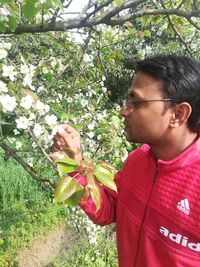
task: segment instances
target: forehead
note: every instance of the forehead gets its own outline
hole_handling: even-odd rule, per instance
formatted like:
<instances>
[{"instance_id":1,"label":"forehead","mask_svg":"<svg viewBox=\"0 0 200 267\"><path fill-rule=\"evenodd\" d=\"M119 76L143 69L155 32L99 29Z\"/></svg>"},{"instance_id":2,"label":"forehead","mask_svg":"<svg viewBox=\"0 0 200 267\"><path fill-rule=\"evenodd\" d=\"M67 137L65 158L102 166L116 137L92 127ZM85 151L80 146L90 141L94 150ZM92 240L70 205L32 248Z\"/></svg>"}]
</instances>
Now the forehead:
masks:
<instances>
[{"instance_id":1,"label":"forehead","mask_svg":"<svg viewBox=\"0 0 200 267\"><path fill-rule=\"evenodd\" d=\"M163 96L162 85L162 81L155 78L147 74L140 72L139 73L138 72L133 80L131 87L129 91L129 96L132 97L137 97L141 98L150 99L153 97L161 97Z\"/></svg>"}]
</instances>

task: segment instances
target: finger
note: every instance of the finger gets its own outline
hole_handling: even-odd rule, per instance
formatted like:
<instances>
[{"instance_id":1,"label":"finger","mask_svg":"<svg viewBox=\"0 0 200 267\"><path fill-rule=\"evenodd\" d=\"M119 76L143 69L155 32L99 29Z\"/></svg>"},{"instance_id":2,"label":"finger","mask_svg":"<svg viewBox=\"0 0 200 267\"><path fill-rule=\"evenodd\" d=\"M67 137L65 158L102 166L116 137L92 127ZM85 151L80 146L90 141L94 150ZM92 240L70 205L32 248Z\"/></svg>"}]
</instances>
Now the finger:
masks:
<instances>
[{"instance_id":1,"label":"finger","mask_svg":"<svg viewBox=\"0 0 200 267\"><path fill-rule=\"evenodd\" d=\"M65 146L66 144L65 140L61 137L61 136L58 135L54 136L53 140L55 145L58 147Z\"/></svg>"},{"instance_id":2,"label":"finger","mask_svg":"<svg viewBox=\"0 0 200 267\"><path fill-rule=\"evenodd\" d=\"M58 132L63 139L65 141L66 145L72 148L74 146L74 142L73 142L71 137L69 133L62 128L61 127L58 131Z\"/></svg>"},{"instance_id":3,"label":"finger","mask_svg":"<svg viewBox=\"0 0 200 267\"><path fill-rule=\"evenodd\" d=\"M76 133L77 135L78 131L68 124L64 124L62 125L61 125L64 130L68 133L71 134L72 133Z\"/></svg>"}]
</instances>

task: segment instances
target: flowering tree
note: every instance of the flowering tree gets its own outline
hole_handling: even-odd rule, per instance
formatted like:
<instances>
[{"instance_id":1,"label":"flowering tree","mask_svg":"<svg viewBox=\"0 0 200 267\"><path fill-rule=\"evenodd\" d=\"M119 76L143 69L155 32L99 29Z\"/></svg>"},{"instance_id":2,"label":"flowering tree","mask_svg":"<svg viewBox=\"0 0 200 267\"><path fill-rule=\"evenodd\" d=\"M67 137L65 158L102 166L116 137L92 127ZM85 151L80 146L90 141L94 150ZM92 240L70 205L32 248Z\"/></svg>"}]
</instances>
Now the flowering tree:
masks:
<instances>
[{"instance_id":1,"label":"flowering tree","mask_svg":"<svg viewBox=\"0 0 200 267\"><path fill-rule=\"evenodd\" d=\"M119 88L120 98L125 97L132 71L124 71L123 64L127 53L134 50L134 60L142 58L147 54L151 54L151 46L149 42L155 38L161 38L164 33L171 38L176 38L190 55L198 54L198 49L200 5L198 1L143 1L139 0L125 1L118 0L100 1L88 1L85 6L75 17L71 17L70 7L74 0L64 1L55 0L31 1L24 1L0 0L0 30L1 34L0 55L0 107L1 111L0 146L5 152L6 157L12 156L37 180L43 185L49 184L53 188L57 180L55 165L49 155L53 136L57 129L57 124L69 122L80 130L83 138L83 150L88 152L84 155L110 161L118 166L130 148L123 137L121 126L122 122L118 116L119 105L111 103L110 96L113 82L117 76L123 81ZM52 178L45 170L51 170ZM71 31L77 29L79 35ZM127 85L123 85L126 76ZM119 96L115 94L113 100ZM175 51L173 46L170 51Z\"/></svg>"}]
</instances>

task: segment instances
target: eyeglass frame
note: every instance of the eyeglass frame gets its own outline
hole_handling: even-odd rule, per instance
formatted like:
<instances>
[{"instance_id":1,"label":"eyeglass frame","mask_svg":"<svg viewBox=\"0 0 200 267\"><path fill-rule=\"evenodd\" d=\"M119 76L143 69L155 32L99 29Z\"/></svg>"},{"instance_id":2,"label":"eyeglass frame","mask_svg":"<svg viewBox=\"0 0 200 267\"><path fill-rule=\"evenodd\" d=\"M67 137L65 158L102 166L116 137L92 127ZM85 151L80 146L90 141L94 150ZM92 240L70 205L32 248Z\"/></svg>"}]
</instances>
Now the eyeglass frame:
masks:
<instances>
[{"instance_id":1,"label":"eyeglass frame","mask_svg":"<svg viewBox=\"0 0 200 267\"><path fill-rule=\"evenodd\" d=\"M122 106L121 104L122 108L123 108L127 110L127 109L131 109L132 108L130 107L126 106L129 104L133 104L133 107L131 107L134 108L134 104L146 103L151 102L161 101L166 102L170 101L174 102L178 102L177 101L176 99L165 98L163 99L159 99L145 100L135 101L123 100L122 102Z\"/></svg>"}]
</instances>

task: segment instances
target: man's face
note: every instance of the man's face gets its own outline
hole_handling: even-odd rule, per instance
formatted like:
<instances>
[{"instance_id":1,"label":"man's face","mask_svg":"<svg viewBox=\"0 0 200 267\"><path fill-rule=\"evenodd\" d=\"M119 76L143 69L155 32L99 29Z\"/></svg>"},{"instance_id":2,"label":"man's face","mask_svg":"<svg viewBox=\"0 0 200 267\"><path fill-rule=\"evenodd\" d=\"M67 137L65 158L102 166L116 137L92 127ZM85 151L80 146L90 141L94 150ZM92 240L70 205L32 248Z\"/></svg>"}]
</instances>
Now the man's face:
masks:
<instances>
[{"instance_id":1,"label":"man's face","mask_svg":"<svg viewBox=\"0 0 200 267\"><path fill-rule=\"evenodd\" d=\"M168 136L171 130L169 126L170 122L173 112L173 108L164 101L153 101L137 103L131 103L131 101L161 100L165 98L161 89L162 87L162 81L156 79L144 73L138 73L133 81L129 94L127 106L121 108L121 114L125 120L125 133L127 140L131 142L142 143L147 143L151 145L155 143L163 142Z\"/></svg>"}]
</instances>

